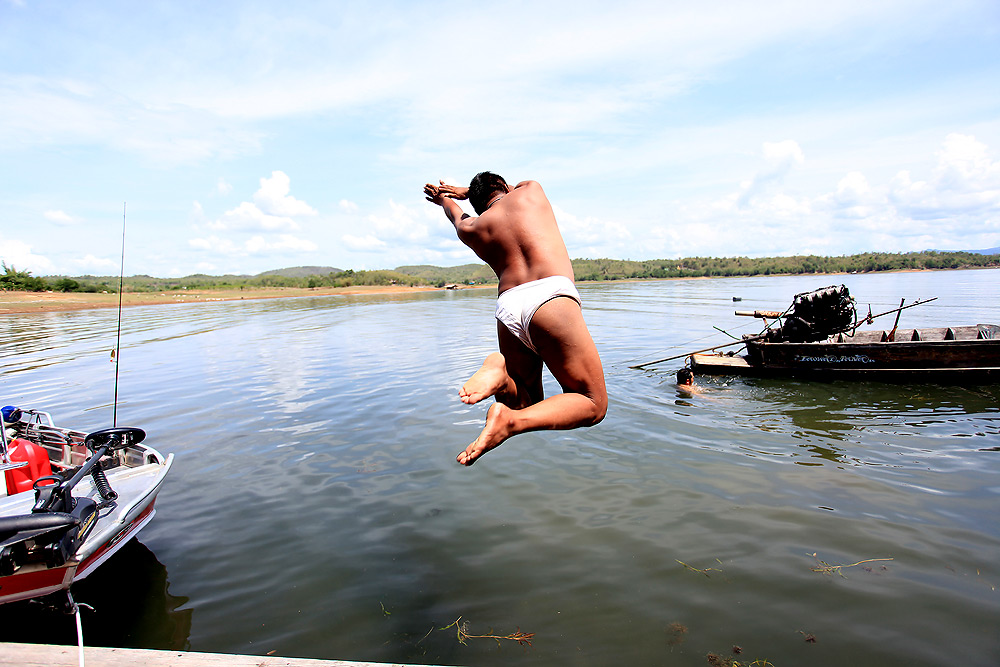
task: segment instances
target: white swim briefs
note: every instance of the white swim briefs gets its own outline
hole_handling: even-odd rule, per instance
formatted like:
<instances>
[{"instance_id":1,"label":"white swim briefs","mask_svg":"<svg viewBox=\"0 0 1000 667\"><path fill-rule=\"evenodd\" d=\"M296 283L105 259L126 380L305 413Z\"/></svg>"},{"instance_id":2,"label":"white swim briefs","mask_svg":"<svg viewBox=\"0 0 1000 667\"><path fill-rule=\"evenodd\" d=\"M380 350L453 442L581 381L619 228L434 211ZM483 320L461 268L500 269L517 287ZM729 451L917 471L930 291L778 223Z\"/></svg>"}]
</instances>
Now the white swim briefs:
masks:
<instances>
[{"instance_id":1,"label":"white swim briefs","mask_svg":"<svg viewBox=\"0 0 1000 667\"><path fill-rule=\"evenodd\" d=\"M580 295L572 280L565 276L557 275L521 284L505 291L498 296L495 317L500 322L528 348L537 354L536 349L530 338L529 327L532 317L541 306L552 299L563 296L569 297L582 304Z\"/></svg>"}]
</instances>

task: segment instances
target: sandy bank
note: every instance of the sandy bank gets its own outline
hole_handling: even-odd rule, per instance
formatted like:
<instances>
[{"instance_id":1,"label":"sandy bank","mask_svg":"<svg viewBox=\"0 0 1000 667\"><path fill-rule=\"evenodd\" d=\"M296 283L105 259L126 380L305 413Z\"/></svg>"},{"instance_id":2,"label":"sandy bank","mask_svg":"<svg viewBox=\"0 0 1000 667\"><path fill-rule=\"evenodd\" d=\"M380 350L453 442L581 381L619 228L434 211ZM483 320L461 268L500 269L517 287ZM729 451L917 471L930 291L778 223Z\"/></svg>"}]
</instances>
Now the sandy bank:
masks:
<instances>
[{"instance_id":1,"label":"sandy bank","mask_svg":"<svg viewBox=\"0 0 1000 667\"><path fill-rule=\"evenodd\" d=\"M397 286L358 286L339 288L270 288L235 290L191 290L164 292L134 293L125 292L121 301L125 306L185 303L337 295L399 294L438 291L443 288ZM0 315L9 314L76 310L117 307L119 302L118 294L109 293L79 293L2 291L0 295ZM479 289L466 286L460 289ZM493 285L482 288L497 288Z\"/></svg>"}]
</instances>

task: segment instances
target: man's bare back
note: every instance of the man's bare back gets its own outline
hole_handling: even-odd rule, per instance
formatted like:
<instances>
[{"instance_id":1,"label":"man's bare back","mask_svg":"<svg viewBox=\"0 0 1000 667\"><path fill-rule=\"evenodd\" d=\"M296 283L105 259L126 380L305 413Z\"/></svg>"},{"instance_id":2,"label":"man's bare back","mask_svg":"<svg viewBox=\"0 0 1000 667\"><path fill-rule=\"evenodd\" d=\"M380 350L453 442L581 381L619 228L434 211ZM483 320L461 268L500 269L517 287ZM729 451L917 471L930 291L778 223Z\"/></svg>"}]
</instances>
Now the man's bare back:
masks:
<instances>
[{"instance_id":1,"label":"man's bare back","mask_svg":"<svg viewBox=\"0 0 1000 667\"><path fill-rule=\"evenodd\" d=\"M489 355L480 370L461 388L460 399L471 405L493 395L497 401L488 411L486 425L478 438L457 456L458 463L468 465L515 434L544 429L570 429L600 423L607 411L607 397L602 365L597 351L582 316L579 295L574 286L572 266L551 207L539 183L525 180L512 189L497 175L484 172L474 178L469 188L427 184L424 189L427 199L443 208L461 240L494 270L500 281L497 313L499 352ZM543 362L557 380L564 393L544 399L541 372ZM468 216L454 200L470 199L480 217Z\"/></svg>"},{"instance_id":2,"label":"man's bare back","mask_svg":"<svg viewBox=\"0 0 1000 667\"><path fill-rule=\"evenodd\" d=\"M459 238L491 266L500 280L499 289L501 293L517 285L549 276L560 275L573 279L572 265L557 225L553 211L540 185L533 181L525 181L498 198L477 218L467 218L456 225Z\"/></svg>"}]
</instances>

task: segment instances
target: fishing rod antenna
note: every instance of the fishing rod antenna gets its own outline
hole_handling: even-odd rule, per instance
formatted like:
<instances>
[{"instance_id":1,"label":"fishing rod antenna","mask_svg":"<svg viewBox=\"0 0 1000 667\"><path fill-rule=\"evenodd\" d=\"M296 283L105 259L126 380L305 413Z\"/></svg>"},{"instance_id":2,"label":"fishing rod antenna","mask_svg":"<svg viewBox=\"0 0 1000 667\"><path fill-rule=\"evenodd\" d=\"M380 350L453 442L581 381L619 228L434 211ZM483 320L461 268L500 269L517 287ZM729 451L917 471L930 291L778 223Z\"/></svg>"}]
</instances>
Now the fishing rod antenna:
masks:
<instances>
[{"instance_id":1,"label":"fishing rod antenna","mask_svg":"<svg viewBox=\"0 0 1000 667\"><path fill-rule=\"evenodd\" d=\"M123 286L125 246L125 235L127 202L123 202L122 244L120 273L119 296L117 323L117 332L116 343L114 352L115 372L113 410L113 427L117 427L117 412L119 373L121 328L122 312Z\"/></svg>"}]
</instances>

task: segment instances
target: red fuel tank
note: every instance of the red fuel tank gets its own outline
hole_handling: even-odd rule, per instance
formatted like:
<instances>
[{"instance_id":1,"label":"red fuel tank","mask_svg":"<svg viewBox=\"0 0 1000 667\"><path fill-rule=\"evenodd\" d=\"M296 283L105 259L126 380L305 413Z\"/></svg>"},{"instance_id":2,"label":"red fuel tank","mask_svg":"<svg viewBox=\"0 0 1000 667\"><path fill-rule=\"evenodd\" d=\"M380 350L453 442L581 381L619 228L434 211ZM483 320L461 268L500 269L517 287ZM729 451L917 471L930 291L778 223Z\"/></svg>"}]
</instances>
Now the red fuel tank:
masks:
<instances>
[{"instance_id":1,"label":"red fuel tank","mask_svg":"<svg viewBox=\"0 0 1000 667\"><path fill-rule=\"evenodd\" d=\"M9 457L11 462L27 461L29 465L4 472L5 473L7 493L11 495L25 491L32 490L34 481L40 477L52 475L52 470L49 458L44 448L28 440L16 438L9 441Z\"/></svg>"}]
</instances>

